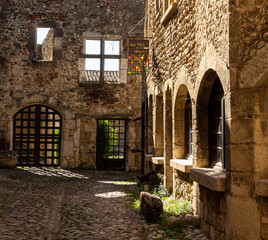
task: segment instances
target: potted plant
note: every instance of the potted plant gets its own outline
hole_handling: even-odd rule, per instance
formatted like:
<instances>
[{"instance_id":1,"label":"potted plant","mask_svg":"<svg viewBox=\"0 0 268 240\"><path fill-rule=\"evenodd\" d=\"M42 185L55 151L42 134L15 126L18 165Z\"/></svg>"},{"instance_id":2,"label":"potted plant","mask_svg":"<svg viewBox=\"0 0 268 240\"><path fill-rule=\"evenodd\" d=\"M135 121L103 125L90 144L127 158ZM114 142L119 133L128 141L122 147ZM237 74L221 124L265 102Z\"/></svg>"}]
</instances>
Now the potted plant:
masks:
<instances>
[{"instance_id":1,"label":"potted plant","mask_svg":"<svg viewBox=\"0 0 268 240\"><path fill-rule=\"evenodd\" d=\"M13 151L9 150L10 144L9 145L9 140L7 139L5 131L0 131L0 168L13 168L16 166L17 160L17 155L15 151Z\"/></svg>"}]
</instances>

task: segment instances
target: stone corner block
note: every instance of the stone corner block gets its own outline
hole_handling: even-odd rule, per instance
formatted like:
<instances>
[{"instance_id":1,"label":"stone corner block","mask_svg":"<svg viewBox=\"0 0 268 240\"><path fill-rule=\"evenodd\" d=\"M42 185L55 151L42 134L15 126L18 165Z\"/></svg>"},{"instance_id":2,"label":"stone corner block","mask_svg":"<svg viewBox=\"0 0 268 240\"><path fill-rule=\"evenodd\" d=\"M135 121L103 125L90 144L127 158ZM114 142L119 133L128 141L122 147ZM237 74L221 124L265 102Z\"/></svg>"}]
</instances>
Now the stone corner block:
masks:
<instances>
[{"instance_id":1,"label":"stone corner block","mask_svg":"<svg viewBox=\"0 0 268 240\"><path fill-rule=\"evenodd\" d=\"M226 173L225 171L216 169L208 168L193 168L191 169L190 170L190 179L194 181L205 187L214 191L220 192L224 192L225 191Z\"/></svg>"},{"instance_id":2,"label":"stone corner block","mask_svg":"<svg viewBox=\"0 0 268 240\"><path fill-rule=\"evenodd\" d=\"M261 180L256 180L255 183L255 192L258 196L267 197L268 197L268 179L259 179Z\"/></svg>"}]
</instances>

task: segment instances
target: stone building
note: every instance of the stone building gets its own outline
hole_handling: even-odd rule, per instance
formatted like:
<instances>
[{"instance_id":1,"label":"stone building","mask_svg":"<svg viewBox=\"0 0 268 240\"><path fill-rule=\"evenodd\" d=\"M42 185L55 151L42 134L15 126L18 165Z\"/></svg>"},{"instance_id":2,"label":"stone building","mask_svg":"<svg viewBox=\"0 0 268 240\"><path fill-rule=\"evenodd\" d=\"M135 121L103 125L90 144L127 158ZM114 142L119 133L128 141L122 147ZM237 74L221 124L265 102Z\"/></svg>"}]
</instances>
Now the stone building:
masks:
<instances>
[{"instance_id":1,"label":"stone building","mask_svg":"<svg viewBox=\"0 0 268 240\"><path fill-rule=\"evenodd\" d=\"M140 132L139 123L132 120L140 116L141 77L127 75L127 41L129 37L143 36L144 0L73 0L69 1L57 0L0 0L0 129L6 132L11 144L11 149L16 150L19 156L18 165L51 166L60 166L64 168L72 168L76 167L127 170L136 170L140 168L140 153L132 153L130 149L139 148L140 140Z\"/></svg>"},{"instance_id":2,"label":"stone building","mask_svg":"<svg viewBox=\"0 0 268 240\"><path fill-rule=\"evenodd\" d=\"M172 188L176 198L185 197L192 198L195 212L201 217L201 227L211 239L223 239L246 240L268 239L268 72L268 26L267 1L252 0L248 1L206 0L197 1L179 0L146 0L145 35L150 38L150 70L147 78L148 98L148 119L146 161L146 171L162 166L166 188Z\"/></svg>"}]
</instances>

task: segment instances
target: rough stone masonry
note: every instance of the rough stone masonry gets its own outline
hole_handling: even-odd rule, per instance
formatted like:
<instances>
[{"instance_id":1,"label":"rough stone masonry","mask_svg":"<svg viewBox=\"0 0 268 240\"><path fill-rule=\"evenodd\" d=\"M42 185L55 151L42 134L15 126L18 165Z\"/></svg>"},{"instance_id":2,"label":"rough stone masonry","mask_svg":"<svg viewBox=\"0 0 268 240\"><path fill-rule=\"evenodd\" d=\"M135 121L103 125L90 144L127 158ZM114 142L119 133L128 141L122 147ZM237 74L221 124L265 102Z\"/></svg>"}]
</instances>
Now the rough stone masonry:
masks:
<instances>
[{"instance_id":1,"label":"rough stone masonry","mask_svg":"<svg viewBox=\"0 0 268 240\"><path fill-rule=\"evenodd\" d=\"M135 118L140 117L140 109L141 79L137 76L127 76L127 37L143 36L144 0L126 0L122 1L116 0L80 0L76 1L54 0L1 0L0 5L0 122L0 129L7 132L13 149L14 133L14 115L25 107L38 104L48 106L58 111L62 117L62 125L60 166L64 168L77 167L96 168L96 148L97 120L102 118L109 119L124 119L127 124L125 170L138 170L140 163L140 153L131 153L130 149L139 148L140 137L139 122L130 122ZM85 73L85 39L102 39L116 39L120 41L120 50L119 79L117 83L104 84L85 82L82 77ZM38 27L53 29L53 56L45 56L46 61L37 59L36 35ZM49 44L43 44L43 49L51 47L51 39Z\"/></svg>"}]
</instances>

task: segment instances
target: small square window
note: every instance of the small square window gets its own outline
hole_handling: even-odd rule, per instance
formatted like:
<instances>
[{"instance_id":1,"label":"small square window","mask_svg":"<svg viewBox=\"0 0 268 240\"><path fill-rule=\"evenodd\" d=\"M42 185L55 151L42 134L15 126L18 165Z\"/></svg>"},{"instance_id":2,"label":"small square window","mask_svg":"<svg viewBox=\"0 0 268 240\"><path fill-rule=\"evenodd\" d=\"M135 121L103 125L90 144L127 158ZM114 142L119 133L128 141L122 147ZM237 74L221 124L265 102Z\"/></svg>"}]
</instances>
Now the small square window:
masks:
<instances>
[{"instance_id":1,"label":"small square window","mask_svg":"<svg viewBox=\"0 0 268 240\"><path fill-rule=\"evenodd\" d=\"M36 59L42 61L53 61L53 54L54 36L54 32L53 28L39 27L37 27L36 36Z\"/></svg>"}]
</instances>

